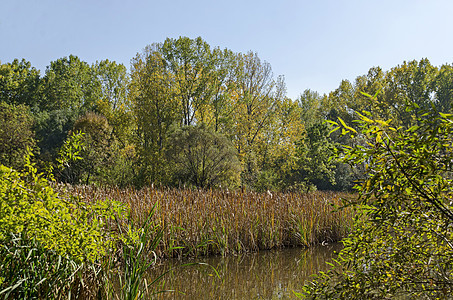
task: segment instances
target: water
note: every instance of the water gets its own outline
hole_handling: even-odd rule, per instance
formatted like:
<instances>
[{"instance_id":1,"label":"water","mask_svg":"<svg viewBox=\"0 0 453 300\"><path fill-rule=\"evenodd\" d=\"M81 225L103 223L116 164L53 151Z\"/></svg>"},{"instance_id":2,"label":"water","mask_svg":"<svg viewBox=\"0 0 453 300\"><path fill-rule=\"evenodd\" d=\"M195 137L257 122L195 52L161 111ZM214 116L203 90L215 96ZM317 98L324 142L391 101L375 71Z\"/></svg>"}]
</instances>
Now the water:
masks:
<instances>
[{"instance_id":1,"label":"water","mask_svg":"<svg viewBox=\"0 0 453 300\"><path fill-rule=\"evenodd\" d=\"M305 281L311 279L311 275L318 271L327 269L326 261L330 261L341 248L341 244L321 246L308 249L294 248L271 251L265 251L237 256L200 258L188 262L199 262L208 264L217 270L219 278L211 267L203 265L180 267L181 261L170 261L154 270L151 276L155 276L173 267L175 269L164 276L165 282L164 288L178 291L159 294L156 298L161 299L271 299L295 299L293 291L300 291Z\"/></svg>"}]
</instances>

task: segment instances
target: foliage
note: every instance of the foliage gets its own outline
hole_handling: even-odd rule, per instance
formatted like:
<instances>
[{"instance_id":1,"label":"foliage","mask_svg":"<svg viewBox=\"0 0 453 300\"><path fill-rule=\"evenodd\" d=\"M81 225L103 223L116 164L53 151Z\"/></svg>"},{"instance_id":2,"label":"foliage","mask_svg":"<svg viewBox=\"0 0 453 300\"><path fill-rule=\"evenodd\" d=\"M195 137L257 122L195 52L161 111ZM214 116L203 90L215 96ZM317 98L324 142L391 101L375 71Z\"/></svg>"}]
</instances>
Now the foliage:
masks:
<instances>
[{"instance_id":1,"label":"foliage","mask_svg":"<svg viewBox=\"0 0 453 300\"><path fill-rule=\"evenodd\" d=\"M321 189L331 189L335 183L335 163L329 158L333 155L334 145L328 135L328 127L326 123L318 123L308 127L306 136L302 139L298 145L297 175L300 181L306 182L307 186L313 185Z\"/></svg>"},{"instance_id":2,"label":"foliage","mask_svg":"<svg viewBox=\"0 0 453 300\"><path fill-rule=\"evenodd\" d=\"M0 64L0 101L5 102L11 105L18 105L20 104L29 106L35 110L42 106L40 93L41 81L39 71L32 67L30 63L24 59L21 60L15 59L12 63Z\"/></svg>"},{"instance_id":3,"label":"foliage","mask_svg":"<svg viewBox=\"0 0 453 300\"><path fill-rule=\"evenodd\" d=\"M107 181L103 177L114 163L116 154L117 144L112 133L114 131L104 116L94 113L86 113L77 120L73 127L73 133L82 132L84 136L80 139L83 146L80 152L81 161L80 159L73 168L75 168L77 173L77 178L73 178L77 181L73 181L70 183L82 183L89 184L91 179L94 182L103 182Z\"/></svg>"},{"instance_id":4,"label":"foliage","mask_svg":"<svg viewBox=\"0 0 453 300\"><path fill-rule=\"evenodd\" d=\"M342 80L337 89L325 95L306 89L295 101L286 97L284 76L275 77L270 64L262 60L256 52L237 53L225 48L212 47L200 37L194 38L166 38L163 42L149 45L132 59L129 73L124 65L106 59L89 64L73 54L50 62L43 76L24 59L0 65L0 100L11 105L27 105L34 119L33 130L39 154L39 170L54 164L59 151L76 121L90 111L107 118L111 133L108 153L114 153L92 165L89 158L80 164L80 181L106 184L135 185L142 186L151 182L163 185L172 185L172 174L165 153L169 150L171 134L185 126L196 126L202 124L230 140L236 148L241 166L241 186L258 191L270 189L282 191L297 188L339 189L350 190L352 181L363 174L363 169L324 159L329 151L323 152L332 143L352 146L364 144L360 136L353 137L334 133L326 138L323 129L320 135L305 130L314 130L326 120L336 120L339 116L349 127L358 129L354 121L362 110L370 111L374 117L385 120L393 119L394 125L409 128L418 121L413 112L405 110L407 103L412 101L425 110L433 105L440 111L447 113L451 112L451 102L453 70L452 65L433 66L427 58L405 62L386 71L377 66L352 81ZM372 103L362 93L374 94L379 91ZM317 165L317 150L323 157ZM14 151L9 159L16 160ZM336 182L333 186L332 173Z\"/></svg>"},{"instance_id":5,"label":"foliage","mask_svg":"<svg viewBox=\"0 0 453 300\"><path fill-rule=\"evenodd\" d=\"M175 124L178 123L178 114L179 100L173 96L174 92L172 85L174 76L165 68L165 63L157 45L153 45L146 48L142 54L138 54L132 61L132 65L130 91L131 102L133 103L133 113L137 128L135 136L135 145L139 156L141 177L152 182L164 182L168 181L166 163L164 152L167 147L170 131Z\"/></svg>"},{"instance_id":6,"label":"foliage","mask_svg":"<svg viewBox=\"0 0 453 300\"><path fill-rule=\"evenodd\" d=\"M434 104L430 110L421 110L417 103L406 107L406 111L416 117L414 126L408 128L394 126L398 121L374 119L370 112L359 114L358 131L342 122L340 127L343 133L361 137L367 143L345 148L341 155L345 161L351 164L366 164L366 169L362 184L358 186L359 198L346 203L362 214L357 216L354 232L344 241L345 247L340 253L336 266L329 272L320 275L318 279L306 288L305 295L309 298L334 299L392 299L396 298L437 299L444 298L452 294L453 278L452 266L453 248L452 174L453 148L452 144L453 130L453 115L436 112Z\"/></svg>"},{"instance_id":7,"label":"foliage","mask_svg":"<svg viewBox=\"0 0 453 300\"><path fill-rule=\"evenodd\" d=\"M37 145L40 150L39 157L41 161L52 163L58 155L58 151L62 146L72 128L74 123L78 117L78 112L69 108L67 109L60 109L48 111L46 110L34 113L34 124L33 128L36 135Z\"/></svg>"},{"instance_id":8,"label":"foliage","mask_svg":"<svg viewBox=\"0 0 453 300\"><path fill-rule=\"evenodd\" d=\"M173 164L172 170L174 170L174 182L187 183L201 188L226 187L233 187L237 186L239 178L240 167L234 147L225 137L208 129L203 125L192 127L185 127L174 133L171 138L170 144L171 146L167 153L169 163Z\"/></svg>"},{"instance_id":9,"label":"foliage","mask_svg":"<svg viewBox=\"0 0 453 300\"><path fill-rule=\"evenodd\" d=\"M99 98L101 94L100 87L94 79L90 66L86 62L82 61L76 56L71 55L68 57L64 57L50 63L46 70L43 80L44 90L45 96L46 110L65 109L72 109L78 111L85 110L93 110L96 106L96 102Z\"/></svg>"},{"instance_id":10,"label":"foliage","mask_svg":"<svg viewBox=\"0 0 453 300\"><path fill-rule=\"evenodd\" d=\"M122 206L117 203L109 201L94 202L90 204L82 202L77 198L57 193L47 179L42 174L38 174L28 155L25 159L25 169L22 173L0 165L0 232L1 252L0 275L2 279L1 292L17 298L26 298L30 297L39 298L56 297L70 293L77 273L105 255L114 245L116 238L114 233L105 230L105 225L113 218L124 213Z\"/></svg>"},{"instance_id":11,"label":"foliage","mask_svg":"<svg viewBox=\"0 0 453 300\"><path fill-rule=\"evenodd\" d=\"M103 60L95 63L91 67L92 79L99 90L100 95L96 102L95 109L96 112L106 117L113 130L113 134L120 142L124 147L131 138L131 129L132 123L131 104L128 97L128 86L130 82L130 79L125 66L109 60Z\"/></svg>"},{"instance_id":12,"label":"foliage","mask_svg":"<svg viewBox=\"0 0 453 300\"><path fill-rule=\"evenodd\" d=\"M34 134L32 130L33 120L29 108L22 104L17 105L9 104L5 102L0 102L0 163L10 167L17 168L23 166L23 159L28 147L33 148L35 147L35 143Z\"/></svg>"},{"instance_id":13,"label":"foliage","mask_svg":"<svg viewBox=\"0 0 453 300\"><path fill-rule=\"evenodd\" d=\"M180 37L176 39L167 38L161 46L160 51L165 61L165 67L169 69L174 78L173 82L175 90L174 97L178 100L179 104L178 109L180 125L183 126L195 125L196 121L195 117L200 111L204 109L209 100L210 92L208 84L213 66L211 56L210 45L200 37L193 39L186 37Z\"/></svg>"}]
</instances>

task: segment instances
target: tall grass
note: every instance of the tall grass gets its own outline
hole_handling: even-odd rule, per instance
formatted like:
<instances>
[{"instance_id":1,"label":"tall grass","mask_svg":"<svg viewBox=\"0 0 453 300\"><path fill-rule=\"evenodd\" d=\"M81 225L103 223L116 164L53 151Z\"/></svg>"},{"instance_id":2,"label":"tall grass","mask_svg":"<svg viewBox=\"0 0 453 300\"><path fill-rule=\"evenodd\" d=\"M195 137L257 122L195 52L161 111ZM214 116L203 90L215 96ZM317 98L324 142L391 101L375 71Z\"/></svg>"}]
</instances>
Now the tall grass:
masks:
<instances>
[{"instance_id":1,"label":"tall grass","mask_svg":"<svg viewBox=\"0 0 453 300\"><path fill-rule=\"evenodd\" d=\"M72 186L69 191L88 201L95 199L109 199L125 203L131 208L130 220L120 220L126 228L131 221L143 225L154 205L157 209L152 216L151 225L162 231L162 237L155 249L157 257L174 257L219 254L223 255L289 246L308 246L321 243L338 241L348 234L352 221L352 212L347 209L336 211L334 206L339 206L341 197L349 197L344 193L323 192L301 193L261 193L236 191L166 189L148 188L137 190L133 189L99 188L91 186Z\"/></svg>"}]
</instances>

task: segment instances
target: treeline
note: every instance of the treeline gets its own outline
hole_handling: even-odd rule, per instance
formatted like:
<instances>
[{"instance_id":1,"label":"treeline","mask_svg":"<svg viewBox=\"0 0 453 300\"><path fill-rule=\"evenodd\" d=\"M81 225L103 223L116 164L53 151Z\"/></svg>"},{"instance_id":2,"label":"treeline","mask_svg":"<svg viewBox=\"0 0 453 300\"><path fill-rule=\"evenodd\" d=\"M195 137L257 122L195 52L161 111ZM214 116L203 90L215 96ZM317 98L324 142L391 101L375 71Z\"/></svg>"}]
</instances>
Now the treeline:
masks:
<instances>
[{"instance_id":1,"label":"treeline","mask_svg":"<svg viewBox=\"0 0 453 300\"><path fill-rule=\"evenodd\" d=\"M357 113L365 109L383 119L397 119L401 126L409 126L415 122L412 112L404 109L406 100L415 101L421 108L434 106L445 113L451 110L451 95L453 91L453 65L432 66L428 60L405 62L386 72L376 66L352 82L344 80L336 90L326 96L306 89L297 99L286 98L284 77L274 77L270 64L261 60L255 52L235 53L227 49L213 48L200 38L194 39L183 37L149 45L132 59L129 73L124 65L105 60L90 65L75 56L64 57L50 63L43 75L24 59L0 64L0 163L16 168L23 166L22 158L28 146L33 149L38 168L51 172L60 182L143 186L149 185L244 188L251 190L348 190L362 171L359 166L351 167L328 158L334 153L336 144L361 144L361 137L341 137L338 133L328 134L330 130L325 121L341 119L350 127ZM62 147L68 147L84 159L58 164L59 152ZM371 102L362 92L378 96Z\"/></svg>"}]
</instances>

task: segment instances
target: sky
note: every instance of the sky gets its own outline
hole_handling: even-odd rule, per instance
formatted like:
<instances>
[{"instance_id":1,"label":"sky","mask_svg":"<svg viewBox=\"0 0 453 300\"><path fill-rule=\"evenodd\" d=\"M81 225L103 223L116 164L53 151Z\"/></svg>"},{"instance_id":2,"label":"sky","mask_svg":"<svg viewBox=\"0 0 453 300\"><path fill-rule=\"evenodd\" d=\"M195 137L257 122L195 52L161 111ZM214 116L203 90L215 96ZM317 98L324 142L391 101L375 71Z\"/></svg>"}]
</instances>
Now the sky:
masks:
<instances>
[{"instance_id":1,"label":"sky","mask_svg":"<svg viewBox=\"0 0 453 300\"><path fill-rule=\"evenodd\" d=\"M50 62L72 54L89 63L107 59L122 63L129 69L131 59L147 45L182 36L193 38L200 36L213 47L228 48L235 52L256 52L261 59L271 64L274 76L284 75L288 97L295 99L307 88L322 94L335 90L343 79L353 81L358 76L366 74L371 67L380 66L385 71L406 61L428 58L435 66L453 63L453 41L452 37L453 21L453 1L429 0L355 0L278 0L223 0L153 0L0 0L0 62L5 63L24 58L43 73Z\"/></svg>"}]
</instances>

